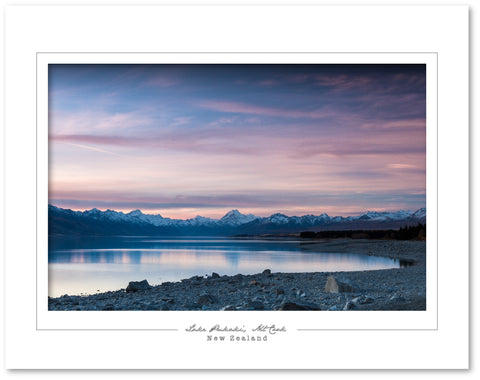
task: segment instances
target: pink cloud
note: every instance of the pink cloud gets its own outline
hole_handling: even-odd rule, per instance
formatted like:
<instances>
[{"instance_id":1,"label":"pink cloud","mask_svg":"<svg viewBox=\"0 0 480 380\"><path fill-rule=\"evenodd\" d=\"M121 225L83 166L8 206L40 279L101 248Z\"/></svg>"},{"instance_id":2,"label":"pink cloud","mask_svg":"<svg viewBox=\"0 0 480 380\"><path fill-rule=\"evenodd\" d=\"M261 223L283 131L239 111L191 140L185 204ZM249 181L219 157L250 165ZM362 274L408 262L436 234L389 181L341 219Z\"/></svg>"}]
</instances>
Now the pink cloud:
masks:
<instances>
[{"instance_id":1,"label":"pink cloud","mask_svg":"<svg viewBox=\"0 0 480 380\"><path fill-rule=\"evenodd\" d=\"M415 75L403 73L398 73L393 76L394 81L400 82L409 86L418 85L424 85L426 80L425 76L423 75Z\"/></svg>"},{"instance_id":2,"label":"pink cloud","mask_svg":"<svg viewBox=\"0 0 480 380\"><path fill-rule=\"evenodd\" d=\"M311 76L307 74L291 74L289 75L282 75L281 78L289 82L297 84L304 83L311 79Z\"/></svg>"},{"instance_id":3,"label":"pink cloud","mask_svg":"<svg viewBox=\"0 0 480 380\"><path fill-rule=\"evenodd\" d=\"M89 150L97 152L104 153L112 155L118 155L117 153L94 147L89 146L80 144L71 143L67 142L63 142L63 143L76 147L83 149Z\"/></svg>"},{"instance_id":4,"label":"pink cloud","mask_svg":"<svg viewBox=\"0 0 480 380\"><path fill-rule=\"evenodd\" d=\"M373 83L373 78L369 77L340 75L333 76L325 75L314 75L315 84L322 86L334 87L336 91L337 90L348 90L354 88L361 88L363 89L367 86Z\"/></svg>"},{"instance_id":5,"label":"pink cloud","mask_svg":"<svg viewBox=\"0 0 480 380\"><path fill-rule=\"evenodd\" d=\"M303 124L281 124L266 128L260 123L244 124L238 125L237 118L221 118L216 122L188 131L181 128L164 129L155 133L142 134L134 137L115 135L63 134L50 134L50 140L79 144L89 144L103 146L116 146L129 148L156 149L171 151L212 154L266 155L274 152L296 158L317 155L344 156L353 156L379 154L390 155L399 152L425 152L425 121L421 119L367 122L350 115L338 119L335 124L319 126L315 123ZM234 103L233 107L244 107Z\"/></svg>"},{"instance_id":6,"label":"pink cloud","mask_svg":"<svg viewBox=\"0 0 480 380\"><path fill-rule=\"evenodd\" d=\"M388 167L394 169L415 169L416 167L415 165L399 163L392 163L394 164L389 164Z\"/></svg>"},{"instance_id":7,"label":"pink cloud","mask_svg":"<svg viewBox=\"0 0 480 380\"><path fill-rule=\"evenodd\" d=\"M143 86L162 87L170 87L176 85L181 82L176 78L174 78L170 76L165 76L161 75L163 76L157 76L151 77L147 80L142 83Z\"/></svg>"},{"instance_id":8,"label":"pink cloud","mask_svg":"<svg viewBox=\"0 0 480 380\"><path fill-rule=\"evenodd\" d=\"M264 80L258 83L262 86L269 86L267 87L279 85L280 83L279 81L271 79L268 80Z\"/></svg>"},{"instance_id":9,"label":"pink cloud","mask_svg":"<svg viewBox=\"0 0 480 380\"><path fill-rule=\"evenodd\" d=\"M210 101L203 101L198 103L198 106L220 112L231 113L238 113L256 115L269 116L293 118L312 118L314 119L332 116L332 114L321 111L323 110L308 111L290 110L282 108L265 107L242 103L236 102Z\"/></svg>"},{"instance_id":10,"label":"pink cloud","mask_svg":"<svg viewBox=\"0 0 480 380\"><path fill-rule=\"evenodd\" d=\"M373 83L374 81L372 77L354 75L356 76L342 74L338 75L332 74L295 74L291 75L283 75L282 79L290 83L299 84L310 82L316 85L320 86L333 87L333 91L345 90L350 89L355 87L362 88Z\"/></svg>"},{"instance_id":11,"label":"pink cloud","mask_svg":"<svg viewBox=\"0 0 480 380\"><path fill-rule=\"evenodd\" d=\"M89 111L72 113L55 111L49 113L49 129L50 133L61 134L89 132L93 131L114 131L117 133L122 130L126 130L133 128L143 127L152 125L153 121L150 117L146 116L148 109L143 109L138 111L128 112L119 112L111 114L101 111Z\"/></svg>"},{"instance_id":12,"label":"pink cloud","mask_svg":"<svg viewBox=\"0 0 480 380\"><path fill-rule=\"evenodd\" d=\"M255 149L254 138L252 136L252 144L237 144L235 138L238 137L238 131L230 130L225 131L220 135L218 130L212 129L210 130L202 130L191 133L171 132L158 135L153 135L146 137L134 137L102 135L49 135L49 140L75 144L86 144L114 146L123 147L133 149L140 148L161 149L167 151L175 151L200 152L214 154L255 154L259 152Z\"/></svg>"},{"instance_id":13,"label":"pink cloud","mask_svg":"<svg viewBox=\"0 0 480 380\"><path fill-rule=\"evenodd\" d=\"M127 146L133 144L138 143L143 141L143 139L117 136L113 136L83 135L80 134L76 135L49 134L49 141L57 141L75 143L88 143L102 145Z\"/></svg>"},{"instance_id":14,"label":"pink cloud","mask_svg":"<svg viewBox=\"0 0 480 380\"><path fill-rule=\"evenodd\" d=\"M410 130L420 130L425 131L426 125L426 120L423 118L415 118L413 119L396 120L386 121L364 122L360 126L365 129L390 130L398 129L403 131Z\"/></svg>"}]
</instances>

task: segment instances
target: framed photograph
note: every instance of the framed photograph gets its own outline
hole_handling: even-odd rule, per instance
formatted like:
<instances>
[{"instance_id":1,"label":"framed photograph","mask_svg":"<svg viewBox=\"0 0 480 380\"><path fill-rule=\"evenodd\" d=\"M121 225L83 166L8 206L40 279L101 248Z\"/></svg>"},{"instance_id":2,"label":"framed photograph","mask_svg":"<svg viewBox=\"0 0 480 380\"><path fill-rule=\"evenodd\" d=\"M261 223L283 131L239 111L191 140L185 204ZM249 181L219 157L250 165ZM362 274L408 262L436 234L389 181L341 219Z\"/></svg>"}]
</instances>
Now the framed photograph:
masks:
<instances>
[{"instance_id":1,"label":"framed photograph","mask_svg":"<svg viewBox=\"0 0 480 380\"><path fill-rule=\"evenodd\" d=\"M253 369L464 368L468 367L468 199L458 195L468 192L468 8L464 7L160 6L154 7L10 7L7 12L6 97L7 119L7 161L18 165L7 170L6 353L8 368ZM44 26L33 36L22 29L19 19ZM444 303L454 292L457 306L454 310ZM88 29L78 27L83 16L92 20ZM450 21L449 39L439 19ZM399 28L403 16L409 19L409 29ZM133 356L124 347L140 347ZM14 287L20 275L26 286ZM18 241L24 242L21 256L18 252ZM291 356L291 347L298 347L298 355Z\"/></svg>"}]
</instances>

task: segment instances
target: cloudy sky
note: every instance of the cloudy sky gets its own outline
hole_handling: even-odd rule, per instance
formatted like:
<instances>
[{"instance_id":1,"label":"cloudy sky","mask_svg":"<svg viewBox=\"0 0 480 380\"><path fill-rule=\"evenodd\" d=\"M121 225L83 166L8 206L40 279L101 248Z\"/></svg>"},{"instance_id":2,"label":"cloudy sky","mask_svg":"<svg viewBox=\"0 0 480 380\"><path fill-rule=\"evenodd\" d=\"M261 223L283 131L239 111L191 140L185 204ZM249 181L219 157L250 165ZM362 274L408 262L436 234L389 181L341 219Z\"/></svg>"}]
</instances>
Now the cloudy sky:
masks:
<instances>
[{"instance_id":1,"label":"cloudy sky","mask_svg":"<svg viewBox=\"0 0 480 380\"><path fill-rule=\"evenodd\" d=\"M146 213L160 213L164 216L182 219L199 215L219 218L231 209L263 216L278 212L290 215L319 214L325 212L331 215L354 215L366 211L414 210L425 206L425 116L425 65L299 65L49 65L49 132L50 146L49 202L60 207L82 210L93 208L127 211L139 209Z\"/></svg>"}]
</instances>

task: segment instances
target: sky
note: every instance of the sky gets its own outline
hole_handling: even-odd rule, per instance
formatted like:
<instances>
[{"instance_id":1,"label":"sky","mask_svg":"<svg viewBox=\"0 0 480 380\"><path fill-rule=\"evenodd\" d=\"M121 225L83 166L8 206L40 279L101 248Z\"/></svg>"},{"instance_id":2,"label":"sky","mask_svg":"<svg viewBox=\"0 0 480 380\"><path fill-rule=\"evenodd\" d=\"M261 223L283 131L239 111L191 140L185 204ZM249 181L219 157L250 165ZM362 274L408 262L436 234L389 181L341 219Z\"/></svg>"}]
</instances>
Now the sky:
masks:
<instances>
[{"instance_id":1,"label":"sky","mask_svg":"<svg viewBox=\"0 0 480 380\"><path fill-rule=\"evenodd\" d=\"M200 215L218 219L231 209L264 217L279 212L290 216L311 214L356 215L366 211L416 210L426 205L426 88L425 65L405 64L398 65L280 64L207 65L203 64L177 65L91 65L49 64L49 203L64 208L83 210L94 208L127 212L136 209L166 217L185 219Z\"/></svg>"}]
</instances>

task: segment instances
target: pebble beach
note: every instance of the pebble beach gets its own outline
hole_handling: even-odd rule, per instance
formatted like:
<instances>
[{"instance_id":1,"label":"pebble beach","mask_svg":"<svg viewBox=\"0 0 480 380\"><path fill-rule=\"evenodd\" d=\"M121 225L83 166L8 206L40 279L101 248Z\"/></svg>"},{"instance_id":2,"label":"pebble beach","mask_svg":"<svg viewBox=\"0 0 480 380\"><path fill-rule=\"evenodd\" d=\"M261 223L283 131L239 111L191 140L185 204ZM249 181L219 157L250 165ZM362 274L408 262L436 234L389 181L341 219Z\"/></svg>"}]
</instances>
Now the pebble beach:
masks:
<instances>
[{"instance_id":1,"label":"pebble beach","mask_svg":"<svg viewBox=\"0 0 480 380\"><path fill-rule=\"evenodd\" d=\"M313 252L348 253L355 253L399 259L402 268L351 272L309 273L274 273L268 267L261 273L249 275L238 274L233 276L227 276L220 273L213 273L207 276L196 276L176 282L165 282L156 286L151 286L146 282L125 284L125 289L90 295L67 295L48 299L48 310L71 311L93 310L104 311L129 310L156 310L160 311L181 310L210 310L223 311L250 310L254 311L271 310L285 311L290 310L334 311L377 310L426 310L426 241L369 240L355 239L337 239L317 241L307 239L300 244L302 250Z\"/></svg>"}]
</instances>

